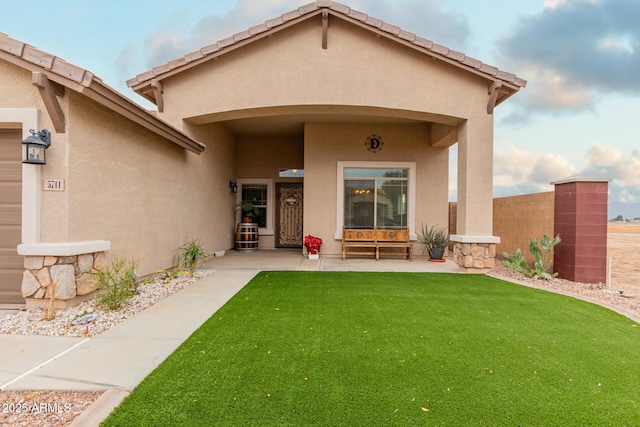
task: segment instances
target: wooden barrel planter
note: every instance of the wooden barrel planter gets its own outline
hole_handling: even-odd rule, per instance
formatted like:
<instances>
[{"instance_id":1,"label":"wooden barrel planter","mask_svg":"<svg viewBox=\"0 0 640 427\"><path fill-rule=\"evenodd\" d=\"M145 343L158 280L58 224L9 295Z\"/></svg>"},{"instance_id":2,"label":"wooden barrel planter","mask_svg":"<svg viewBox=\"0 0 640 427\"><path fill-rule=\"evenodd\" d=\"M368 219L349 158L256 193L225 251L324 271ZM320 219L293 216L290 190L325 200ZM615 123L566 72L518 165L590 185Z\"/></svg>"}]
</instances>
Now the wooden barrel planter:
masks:
<instances>
[{"instance_id":1,"label":"wooden barrel planter","mask_svg":"<svg viewBox=\"0 0 640 427\"><path fill-rule=\"evenodd\" d=\"M258 242L259 236L257 223L238 223L236 231L236 249L239 251L255 251L258 247Z\"/></svg>"}]
</instances>

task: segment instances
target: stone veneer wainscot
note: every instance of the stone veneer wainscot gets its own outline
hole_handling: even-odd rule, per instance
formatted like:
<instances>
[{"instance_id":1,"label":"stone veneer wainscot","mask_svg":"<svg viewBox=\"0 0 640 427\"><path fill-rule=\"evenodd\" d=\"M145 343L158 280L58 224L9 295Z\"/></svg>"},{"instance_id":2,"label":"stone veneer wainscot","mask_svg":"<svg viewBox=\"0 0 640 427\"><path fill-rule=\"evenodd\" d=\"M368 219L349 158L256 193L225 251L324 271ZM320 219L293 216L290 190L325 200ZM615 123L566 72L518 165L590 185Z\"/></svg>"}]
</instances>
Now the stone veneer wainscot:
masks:
<instances>
[{"instance_id":1,"label":"stone veneer wainscot","mask_svg":"<svg viewBox=\"0 0 640 427\"><path fill-rule=\"evenodd\" d=\"M24 255L24 270L21 290L23 296L26 300L27 309L38 307L47 307L51 296L52 284L56 283L55 298L55 308L64 308L74 305L91 298L98 285L96 280L91 277L91 272L103 269L106 265L106 251L110 249L110 242L104 241L92 241L62 244L51 244L41 243L19 245L18 250L19 254Z\"/></svg>"}]
</instances>

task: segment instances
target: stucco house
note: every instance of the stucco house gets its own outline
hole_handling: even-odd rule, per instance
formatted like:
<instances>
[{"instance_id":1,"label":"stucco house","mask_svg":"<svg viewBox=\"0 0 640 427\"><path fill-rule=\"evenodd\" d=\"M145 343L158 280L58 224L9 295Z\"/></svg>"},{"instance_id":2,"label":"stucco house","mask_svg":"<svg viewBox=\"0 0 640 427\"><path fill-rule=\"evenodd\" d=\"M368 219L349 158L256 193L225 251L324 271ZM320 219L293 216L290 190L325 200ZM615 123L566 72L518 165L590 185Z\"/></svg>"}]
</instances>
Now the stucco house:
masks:
<instances>
[{"instance_id":1,"label":"stucco house","mask_svg":"<svg viewBox=\"0 0 640 427\"><path fill-rule=\"evenodd\" d=\"M323 238L322 255L340 254L342 226L409 228L413 236L422 223L447 225L449 147L458 143L458 202L455 259L465 268L482 270L492 265L497 238L492 233L493 109L527 84L520 78L360 12L329 0L319 0L136 76L126 84L158 107L156 112L149 112L109 87L90 72L0 33L0 214L2 237L0 302L46 297L48 283L68 281L58 298L72 301L90 294L92 287L86 272L115 255L140 259L139 275L174 265L174 250L189 237L200 238L210 251L233 248L238 214L235 204L251 198L263 212L259 220L259 248L302 248L303 235L312 234ZM21 164L20 145L31 129L52 131L45 166Z\"/></svg>"}]
</instances>

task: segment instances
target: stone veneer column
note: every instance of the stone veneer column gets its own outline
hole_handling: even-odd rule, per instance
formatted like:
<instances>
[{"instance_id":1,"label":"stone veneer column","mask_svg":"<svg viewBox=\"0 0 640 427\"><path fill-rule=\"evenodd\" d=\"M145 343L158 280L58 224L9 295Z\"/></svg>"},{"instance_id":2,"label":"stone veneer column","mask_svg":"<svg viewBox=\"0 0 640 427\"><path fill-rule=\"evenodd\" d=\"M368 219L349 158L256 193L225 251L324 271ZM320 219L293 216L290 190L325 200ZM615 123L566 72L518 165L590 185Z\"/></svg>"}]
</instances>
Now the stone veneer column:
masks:
<instances>
[{"instance_id":1,"label":"stone veneer column","mask_svg":"<svg viewBox=\"0 0 640 427\"><path fill-rule=\"evenodd\" d=\"M561 242L554 248L554 271L558 272L560 278L583 283L604 283L606 279L608 191L608 183L612 179L594 178L582 176L574 176L552 183L555 187L554 233L560 236Z\"/></svg>"},{"instance_id":2,"label":"stone veneer column","mask_svg":"<svg viewBox=\"0 0 640 427\"><path fill-rule=\"evenodd\" d=\"M495 266L496 251L496 247L500 240L498 237L490 236L473 236L451 235L451 241L453 244L453 261L470 273L485 273Z\"/></svg>"}]
</instances>

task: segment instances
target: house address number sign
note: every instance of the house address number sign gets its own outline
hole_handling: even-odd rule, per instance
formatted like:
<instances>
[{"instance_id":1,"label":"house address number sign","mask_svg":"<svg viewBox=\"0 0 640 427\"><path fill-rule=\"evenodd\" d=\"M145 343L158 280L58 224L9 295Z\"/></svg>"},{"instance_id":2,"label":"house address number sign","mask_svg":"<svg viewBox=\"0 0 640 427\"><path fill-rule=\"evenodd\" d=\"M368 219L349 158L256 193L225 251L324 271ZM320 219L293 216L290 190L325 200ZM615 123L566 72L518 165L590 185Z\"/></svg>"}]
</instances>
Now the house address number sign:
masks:
<instances>
[{"instance_id":1,"label":"house address number sign","mask_svg":"<svg viewBox=\"0 0 640 427\"><path fill-rule=\"evenodd\" d=\"M365 146L366 146L368 151L375 153L378 151L382 150L382 145L383 147L384 143L381 137L375 134L368 137L365 142Z\"/></svg>"},{"instance_id":2,"label":"house address number sign","mask_svg":"<svg viewBox=\"0 0 640 427\"><path fill-rule=\"evenodd\" d=\"M65 180L61 179L44 179L42 182L42 190L45 191L64 191L65 189Z\"/></svg>"}]
</instances>

